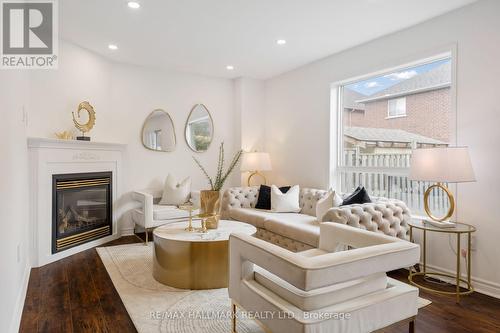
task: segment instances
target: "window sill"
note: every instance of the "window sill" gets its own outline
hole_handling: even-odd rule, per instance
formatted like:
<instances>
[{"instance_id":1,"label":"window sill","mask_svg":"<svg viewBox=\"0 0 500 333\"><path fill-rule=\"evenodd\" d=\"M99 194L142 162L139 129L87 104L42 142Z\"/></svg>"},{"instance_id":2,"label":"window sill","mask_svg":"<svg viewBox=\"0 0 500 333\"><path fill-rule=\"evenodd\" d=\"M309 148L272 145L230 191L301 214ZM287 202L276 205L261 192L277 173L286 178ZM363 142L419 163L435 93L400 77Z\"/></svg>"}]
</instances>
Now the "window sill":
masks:
<instances>
[{"instance_id":1,"label":"window sill","mask_svg":"<svg viewBox=\"0 0 500 333\"><path fill-rule=\"evenodd\" d=\"M387 116L385 119L387 120L388 119L403 118L408 116L406 115L400 115L396 116Z\"/></svg>"}]
</instances>

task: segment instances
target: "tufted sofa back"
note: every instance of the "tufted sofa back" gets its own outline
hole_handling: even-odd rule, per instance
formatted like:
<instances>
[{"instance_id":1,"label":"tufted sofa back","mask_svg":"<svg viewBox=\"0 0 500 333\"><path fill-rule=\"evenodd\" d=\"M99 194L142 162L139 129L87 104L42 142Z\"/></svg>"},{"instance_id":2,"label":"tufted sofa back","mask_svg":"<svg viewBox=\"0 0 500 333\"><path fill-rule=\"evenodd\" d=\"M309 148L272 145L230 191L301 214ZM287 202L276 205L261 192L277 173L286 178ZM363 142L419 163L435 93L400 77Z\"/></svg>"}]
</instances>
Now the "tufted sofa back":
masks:
<instances>
[{"instance_id":1,"label":"tufted sofa back","mask_svg":"<svg viewBox=\"0 0 500 333\"><path fill-rule=\"evenodd\" d=\"M229 210L232 208L254 208L257 202L259 190L259 186L253 186L249 187L234 187L226 190L223 195L221 205L221 218L229 218ZM300 213L312 216L316 216L316 204L328 191L308 188L300 188L299 203L301 209Z\"/></svg>"},{"instance_id":2,"label":"tufted sofa back","mask_svg":"<svg viewBox=\"0 0 500 333\"><path fill-rule=\"evenodd\" d=\"M224 193L222 197L221 204L221 219L229 219L229 210L233 208L254 208L257 202L259 190L259 186L252 186L250 187L234 187L227 189Z\"/></svg>"},{"instance_id":3,"label":"tufted sofa back","mask_svg":"<svg viewBox=\"0 0 500 333\"><path fill-rule=\"evenodd\" d=\"M301 208L300 213L312 216L316 216L316 208L317 202L327 194L328 191L309 188L300 188L299 204Z\"/></svg>"},{"instance_id":4,"label":"tufted sofa back","mask_svg":"<svg viewBox=\"0 0 500 333\"><path fill-rule=\"evenodd\" d=\"M409 229L408 222L411 218L411 213L407 206L403 201L381 197L371 197L373 203L365 204L356 204L338 207L327 212L324 218L327 221L332 221L375 232L377 232L403 239L409 239Z\"/></svg>"}]
</instances>

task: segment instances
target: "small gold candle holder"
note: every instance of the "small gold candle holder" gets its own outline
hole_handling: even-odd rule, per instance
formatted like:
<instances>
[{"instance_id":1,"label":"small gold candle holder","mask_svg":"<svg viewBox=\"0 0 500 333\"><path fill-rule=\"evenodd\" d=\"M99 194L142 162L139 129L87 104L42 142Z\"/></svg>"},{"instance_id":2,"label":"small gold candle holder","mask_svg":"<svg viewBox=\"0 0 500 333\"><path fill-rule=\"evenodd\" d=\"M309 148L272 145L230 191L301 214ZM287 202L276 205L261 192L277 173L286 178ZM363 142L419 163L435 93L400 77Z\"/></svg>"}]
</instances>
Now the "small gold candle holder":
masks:
<instances>
[{"instance_id":1,"label":"small gold candle holder","mask_svg":"<svg viewBox=\"0 0 500 333\"><path fill-rule=\"evenodd\" d=\"M207 233L208 232L207 227L207 220L206 218L202 218L201 221L201 228L197 230L203 233Z\"/></svg>"},{"instance_id":2,"label":"small gold candle holder","mask_svg":"<svg viewBox=\"0 0 500 333\"><path fill-rule=\"evenodd\" d=\"M192 212L195 208L194 205L190 204L184 204L186 205L181 205L180 204L179 209L183 210L188 211L189 215L188 220L188 227L185 228L185 230L189 232L193 232L196 231L194 227L192 225L192 221L193 215L192 217Z\"/></svg>"}]
</instances>

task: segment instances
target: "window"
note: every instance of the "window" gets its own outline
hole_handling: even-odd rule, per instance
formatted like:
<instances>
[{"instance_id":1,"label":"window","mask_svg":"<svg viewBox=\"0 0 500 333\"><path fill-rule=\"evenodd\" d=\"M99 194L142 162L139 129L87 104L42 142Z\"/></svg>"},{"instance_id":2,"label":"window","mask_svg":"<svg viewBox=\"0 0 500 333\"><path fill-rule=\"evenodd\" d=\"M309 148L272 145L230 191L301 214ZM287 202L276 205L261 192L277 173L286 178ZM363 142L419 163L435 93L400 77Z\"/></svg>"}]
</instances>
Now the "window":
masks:
<instances>
[{"instance_id":1,"label":"window","mask_svg":"<svg viewBox=\"0 0 500 333\"><path fill-rule=\"evenodd\" d=\"M401 98L389 99L388 102L388 112L387 116L388 118L392 118L406 116L406 99L407 98L403 97Z\"/></svg>"},{"instance_id":2,"label":"window","mask_svg":"<svg viewBox=\"0 0 500 333\"><path fill-rule=\"evenodd\" d=\"M447 146L454 142L454 112L451 101L451 59L449 55L434 60L372 76L335 87L339 101L334 110L338 116L338 143L333 176L343 193L350 193L358 186L364 186L372 196L380 196L394 198L405 201L414 214L423 213L423 194L429 183L412 181L407 178L411 161L411 153L413 148ZM447 201L444 195L436 191L432 200L432 210L438 212L447 212ZM397 117L405 117L404 121L396 122L392 120Z\"/></svg>"}]
</instances>

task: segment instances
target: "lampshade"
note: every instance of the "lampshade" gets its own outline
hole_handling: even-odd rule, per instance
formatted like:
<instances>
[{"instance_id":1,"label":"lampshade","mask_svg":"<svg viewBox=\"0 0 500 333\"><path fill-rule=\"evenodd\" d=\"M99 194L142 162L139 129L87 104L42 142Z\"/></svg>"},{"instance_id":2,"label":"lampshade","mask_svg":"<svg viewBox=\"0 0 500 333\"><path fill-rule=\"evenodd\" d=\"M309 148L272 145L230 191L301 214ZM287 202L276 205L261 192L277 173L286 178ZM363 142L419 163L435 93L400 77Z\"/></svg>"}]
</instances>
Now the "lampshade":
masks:
<instances>
[{"instance_id":1,"label":"lampshade","mask_svg":"<svg viewBox=\"0 0 500 333\"><path fill-rule=\"evenodd\" d=\"M441 148L426 148L413 150L412 155L410 173L409 178L412 180L455 183L464 182L470 182L475 181L475 177L467 147L443 147Z\"/></svg>"},{"instance_id":2,"label":"lampshade","mask_svg":"<svg viewBox=\"0 0 500 333\"><path fill-rule=\"evenodd\" d=\"M242 159L241 167L241 171L267 171L272 170L269 154L264 152L248 152L243 154Z\"/></svg>"}]
</instances>

